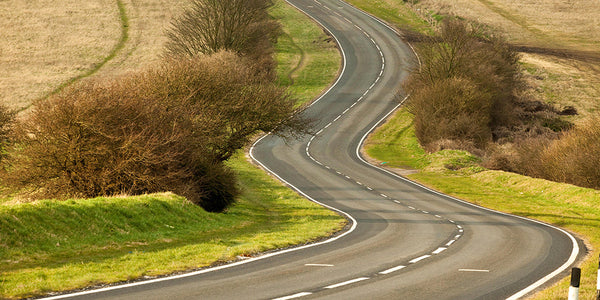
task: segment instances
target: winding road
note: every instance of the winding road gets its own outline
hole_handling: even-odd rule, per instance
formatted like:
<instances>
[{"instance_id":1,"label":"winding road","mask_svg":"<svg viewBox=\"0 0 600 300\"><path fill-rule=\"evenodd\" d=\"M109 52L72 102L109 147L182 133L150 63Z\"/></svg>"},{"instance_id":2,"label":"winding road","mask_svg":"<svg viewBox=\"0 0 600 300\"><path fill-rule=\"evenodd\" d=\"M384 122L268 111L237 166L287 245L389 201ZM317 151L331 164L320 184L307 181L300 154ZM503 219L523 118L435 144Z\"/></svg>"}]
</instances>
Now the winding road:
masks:
<instances>
[{"instance_id":1,"label":"winding road","mask_svg":"<svg viewBox=\"0 0 600 300\"><path fill-rule=\"evenodd\" d=\"M516 299L525 296L563 277L580 254L580 245L571 235L559 229L537 222L488 210L434 192L365 162L358 151L366 135L398 105L394 95L399 83L406 75L415 55L391 28L341 1L335 0L288 0L291 4L315 19L335 37L343 55L343 69L336 83L303 113L317 120L316 135L286 144L278 137L267 135L257 142L251 150L252 157L267 170L306 197L338 211L352 221L350 229L334 238L319 243L272 253L227 265L176 276L63 296L91 299L315 299Z\"/></svg>"}]
</instances>

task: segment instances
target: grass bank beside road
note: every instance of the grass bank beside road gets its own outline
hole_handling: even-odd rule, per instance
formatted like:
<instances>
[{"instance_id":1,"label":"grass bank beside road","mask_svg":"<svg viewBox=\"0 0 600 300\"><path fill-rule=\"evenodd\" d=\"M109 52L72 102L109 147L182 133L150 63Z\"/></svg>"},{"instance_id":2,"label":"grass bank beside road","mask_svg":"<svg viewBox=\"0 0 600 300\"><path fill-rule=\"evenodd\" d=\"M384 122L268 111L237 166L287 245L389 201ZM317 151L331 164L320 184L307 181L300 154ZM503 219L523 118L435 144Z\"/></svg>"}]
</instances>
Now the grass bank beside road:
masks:
<instances>
[{"instance_id":1,"label":"grass bank beside road","mask_svg":"<svg viewBox=\"0 0 600 300\"><path fill-rule=\"evenodd\" d=\"M451 150L444 150L430 154L426 153L418 144L412 124L412 115L404 109L400 109L382 126L375 131L367 140L365 148L367 154L392 170L412 170L414 174L404 175L408 178L446 194L492 209L538 220L564 228L584 239L591 251L586 260L581 263L582 273L582 281L580 291L581 299L592 299L596 289L597 260L600 246L600 191L499 171L487 170L478 166L478 158L465 151ZM569 285L569 278L565 278L555 285L535 295L534 299L565 299Z\"/></svg>"},{"instance_id":2,"label":"grass bank beside road","mask_svg":"<svg viewBox=\"0 0 600 300\"><path fill-rule=\"evenodd\" d=\"M46 200L32 203L0 205L0 298L17 298L35 296L50 292L142 278L208 266L215 263L235 260L237 256L247 256L264 251L309 242L329 235L345 226L345 220L334 213L306 200L246 162L242 152L228 163L236 171L243 194L238 203L223 214L208 213L181 197L170 193L131 197L119 197L69 200L65 201Z\"/></svg>"},{"instance_id":3,"label":"grass bank beside road","mask_svg":"<svg viewBox=\"0 0 600 300\"><path fill-rule=\"evenodd\" d=\"M580 293L582 299L593 299L596 291L597 259L600 252L600 191L499 171L486 170L478 165L479 158L465 151L445 150L429 154L421 148L414 133L413 116L402 108L395 113L387 122L370 135L365 145L365 152L378 163L394 171L404 174L408 178L439 191L470 202L493 209L538 220L564 228L584 239L591 252L581 264L582 278ZM348 1L399 27L418 23L396 20L407 13L391 15L385 11L404 11L409 8L400 0L388 0L376 1L377 8L372 8L363 0L350 0ZM569 285L569 277L552 286L534 295L533 299L566 299ZM587 114L592 106L584 102L575 106ZM525 66L529 66L531 56L527 56L528 60ZM550 85L555 81L550 80L546 83ZM526 74L533 71L526 69ZM419 26L411 28L416 31ZM551 68L544 72L552 72Z\"/></svg>"},{"instance_id":4,"label":"grass bank beside road","mask_svg":"<svg viewBox=\"0 0 600 300\"><path fill-rule=\"evenodd\" d=\"M344 218L301 197L254 166L240 152L226 163L236 172L242 195L237 203L224 214L208 213L179 196L169 193L130 197L116 197L60 201L50 200L22 204L14 199L0 199L0 298L20 298L108 283L144 278L202 267L266 251L322 239L343 228L347 222ZM286 33L276 45L281 85L289 85L292 92L302 103L313 99L334 80L339 68L340 56L333 43L320 27L310 22L307 17L281 1L277 1L272 14L282 22ZM104 70L103 76L126 71L112 64L109 71Z\"/></svg>"}]
</instances>

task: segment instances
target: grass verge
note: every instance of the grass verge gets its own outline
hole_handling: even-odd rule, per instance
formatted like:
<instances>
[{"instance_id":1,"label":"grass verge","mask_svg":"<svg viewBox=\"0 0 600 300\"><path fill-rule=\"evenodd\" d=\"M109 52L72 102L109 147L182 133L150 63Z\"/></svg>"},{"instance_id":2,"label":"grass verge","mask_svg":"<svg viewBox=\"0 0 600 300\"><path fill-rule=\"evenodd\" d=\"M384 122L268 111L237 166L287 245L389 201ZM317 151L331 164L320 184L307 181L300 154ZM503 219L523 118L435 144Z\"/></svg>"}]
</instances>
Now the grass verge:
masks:
<instances>
[{"instance_id":1,"label":"grass verge","mask_svg":"<svg viewBox=\"0 0 600 300\"><path fill-rule=\"evenodd\" d=\"M538 220L559 226L577 234L586 241L592 252L582 264L582 280L580 294L583 299L590 299L594 298L598 256L600 247L600 233L597 229L600 225L600 191L518 175L513 173L486 170L478 166L478 158L464 151L445 150L430 154L426 153L420 146L414 133L413 116L404 109L400 109L382 126L370 135L365 145L365 153L392 170L399 168L417 170L415 174L405 175L410 179L447 194L493 209ZM350 2L389 22L396 24L395 17L386 12L404 4L394 0L376 1L376 6L389 7L385 9L369 8L364 0L350 0ZM570 282L566 278L551 287L536 294L533 299L564 299ZM428 31L413 27L423 32Z\"/></svg>"},{"instance_id":2,"label":"grass verge","mask_svg":"<svg viewBox=\"0 0 600 300\"><path fill-rule=\"evenodd\" d=\"M237 173L242 194L239 202L224 214L211 214L173 194L156 194L133 197L115 197L61 201L49 200L31 203L0 203L0 298L19 298L107 283L136 279L203 267L264 251L317 240L342 229L347 220L334 213L306 200L282 185L248 162L241 152L227 163ZM333 43L318 26L309 22L303 15L279 0L272 14L282 21L286 34L277 44L280 84L288 85L299 101L306 102L315 97L332 82L339 69L340 56Z\"/></svg>"},{"instance_id":3,"label":"grass verge","mask_svg":"<svg viewBox=\"0 0 600 300\"><path fill-rule=\"evenodd\" d=\"M598 256L600 247L600 211L600 191L499 171L485 170L477 165L477 158L464 151L448 150L428 154L419 147L412 125L412 115L401 108L382 126L375 131L368 139L365 148L367 154L379 161L385 161L387 167L417 169L419 173L407 175L408 178L444 193L483 206L497 210L538 220L564 228L584 238L592 249L591 254L581 265L582 271L582 280L580 294L583 300L594 298ZM567 277L555 285L535 295L534 299L561 299L567 294L569 282Z\"/></svg>"},{"instance_id":4,"label":"grass verge","mask_svg":"<svg viewBox=\"0 0 600 300\"><path fill-rule=\"evenodd\" d=\"M287 86L298 100L298 105L304 104L312 100L330 84L334 81L340 68L341 56L333 38L327 35L321 27L311 22L307 22L307 17L302 13L291 7L282 0L277 0L271 11L271 15L283 24L283 34L278 40L275 46L276 50L278 83L283 86Z\"/></svg>"},{"instance_id":5,"label":"grass verge","mask_svg":"<svg viewBox=\"0 0 600 300\"><path fill-rule=\"evenodd\" d=\"M65 201L47 200L31 203L0 206L0 298L17 298L39 295L53 291L66 290L104 283L116 282L198 268L236 259L239 255L245 256L264 251L312 241L331 234L344 226L345 220L334 213L306 200L275 181L259 169L247 163L241 152L228 163L237 172L243 195L237 204L223 214L208 213L179 196L167 193L132 197L119 197L69 200Z\"/></svg>"}]
</instances>

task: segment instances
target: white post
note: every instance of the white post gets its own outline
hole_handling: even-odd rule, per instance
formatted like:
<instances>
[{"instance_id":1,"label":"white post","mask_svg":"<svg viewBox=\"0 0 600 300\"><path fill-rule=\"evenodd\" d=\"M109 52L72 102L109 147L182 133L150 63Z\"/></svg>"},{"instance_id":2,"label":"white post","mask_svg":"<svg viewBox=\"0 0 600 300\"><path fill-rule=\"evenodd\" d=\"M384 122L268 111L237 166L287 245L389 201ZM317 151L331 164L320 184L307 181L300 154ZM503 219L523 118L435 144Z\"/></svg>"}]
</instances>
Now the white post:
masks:
<instances>
[{"instance_id":1,"label":"white post","mask_svg":"<svg viewBox=\"0 0 600 300\"><path fill-rule=\"evenodd\" d=\"M571 283L569 289L568 300L578 300L579 298L579 291L580 281L581 269L577 268L572 268Z\"/></svg>"}]
</instances>

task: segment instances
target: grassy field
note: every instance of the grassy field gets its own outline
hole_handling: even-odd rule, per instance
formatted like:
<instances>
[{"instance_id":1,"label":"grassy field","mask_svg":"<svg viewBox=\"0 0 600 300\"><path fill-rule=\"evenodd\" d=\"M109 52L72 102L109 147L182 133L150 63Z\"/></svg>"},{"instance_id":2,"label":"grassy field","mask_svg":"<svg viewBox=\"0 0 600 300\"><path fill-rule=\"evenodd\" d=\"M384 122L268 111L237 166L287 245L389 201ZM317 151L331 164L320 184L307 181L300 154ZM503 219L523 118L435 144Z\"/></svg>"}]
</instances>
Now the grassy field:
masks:
<instances>
[{"instance_id":1,"label":"grassy field","mask_svg":"<svg viewBox=\"0 0 600 300\"><path fill-rule=\"evenodd\" d=\"M223 214L208 213L179 196L167 193L133 197L116 197L60 201L48 200L24 204L0 205L0 298L18 298L38 295L52 291L73 289L96 284L122 281L208 266L215 263L235 260L237 256L248 256L262 251L284 247L318 239L339 230L344 226L345 220L336 214L302 198L247 162L241 152L228 164L237 171L243 195L237 204Z\"/></svg>"},{"instance_id":2,"label":"grassy field","mask_svg":"<svg viewBox=\"0 0 600 300\"><path fill-rule=\"evenodd\" d=\"M394 171L401 169L409 169L419 171L406 177L442 192L490 208L539 220L562 227L576 234L585 240L591 251L586 261L581 264L582 272L581 299L591 299L595 293L598 255L600 251L600 191L528 177L506 172L485 170L477 165L478 159L465 151L449 150L428 154L418 145L412 125L412 115L402 109L393 115L389 121L373 133L366 142L366 153L379 161L388 162L384 165ZM567 278L556 285L537 294L533 299L566 299L569 283Z\"/></svg>"},{"instance_id":3,"label":"grassy field","mask_svg":"<svg viewBox=\"0 0 600 300\"><path fill-rule=\"evenodd\" d=\"M59 5L52 1L45 0L32 2L26 2L15 0L0 1L0 39L4 42L0 43L0 103L16 109L28 107L34 101L50 94L66 84L91 75L110 76L120 72L125 72L157 62L165 40L163 33L171 17L180 11L185 0L174 1L158 0L141 1L115 0L64 1Z\"/></svg>"},{"instance_id":4,"label":"grassy field","mask_svg":"<svg viewBox=\"0 0 600 300\"><path fill-rule=\"evenodd\" d=\"M132 197L118 197L59 201L49 200L31 203L20 203L11 199L0 200L0 298L18 298L106 283L148 277L207 266L264 251L320 239L340 230L346 223L345 219L297 195L248 162L243 153L239 153L227 163L238 175L240 189L244 191L238 203L224 214L209 214L180 197L169 193ZM303 15L278 0L272 14L284 23L285 34L277 45L280 81L282 85L287 85L300 101L305 102L315 97L332 82L339 69L340 55L327 35ZM162 52L163 31L172 12L180 8L170 2L156 0L143 3L123 1L129 26L128 37L120 50L92 76L111 76L143 67L159 60ZM79 74L74 72L57 79L46 77L36 79L49 83L46 92ZM27 101L20 104L26 106L42 94L37 92L38 85L23 86ZM117 30L107 35L106 40L119 41L119 18L112 18ZM100 62L113 48L107 47L95 56ZM112 14L118 11L118 7L106 4L93 13L110 8ZM63 27L63 35L68 35L79 26L75 22L72 27ZM35 63L27 62L23 69L35 68ZM69 56L64 51L57 56Z\"/></svg>"},{"instance_id":5,"label":"grassy field","mask_svg":"<svg viewBox=\"0 0 600 300\"><path fill-rule=\"evenodd\" d=\"M591 249L588 257L580 266L583 271L580 299L592 299L595 295L597 262L600 246L600 191L547 181L504 172L486 170L478 166L478 158L464 151L446 150L429 154L420 147L414 133L411 114L401 109L371 135L366 143L366 153L392 170L404 174L411 179L450 195L490 208L539 220L565 228L583 238ZM557 41L561 42L565 49L597 49L598 22L589 18L586 24L596 29L589 31L566 27L576 27L577 11L562 19L560 14L566 10L564 2L510 1L462 0L458 1L425 0L412 7L425 18L436 18L444 14L454 12L462 17L476 19L498 28L512 38L512 42L533 41L528 46L545 47ZM592 57L577 59L539 53L523 53L524 72L533 87L531 92L558 106L573 105L581 112L580 118L596 112L599 104L598 66ZM555 285L535 295L533 299L566 299L569 283L567 278ZM525 26L523 22L541 22L554 14L558 15L547 22L564 22L547 26L529 25ZM572 32L579 37L562 40L563 32ZM512 25L503 27L494 22L494 17ZM588 10L598 5L590 1L584 1ZM398 1L388 0L392 2L389 9L402 4ZM511 5L516 7L527 6L527 9L507 9ZM365 0L351 0L365 5ZM590 11L584 12L584 7L582 16L589 16ZM529 15L544 13L531 19ZM563 26L558 30L554 30L558 25ZM385 18L385 13L378 16Z\"/></svg>"}]
</instances>

